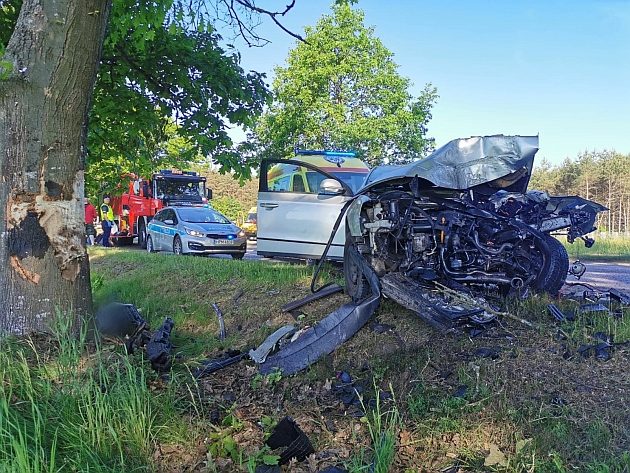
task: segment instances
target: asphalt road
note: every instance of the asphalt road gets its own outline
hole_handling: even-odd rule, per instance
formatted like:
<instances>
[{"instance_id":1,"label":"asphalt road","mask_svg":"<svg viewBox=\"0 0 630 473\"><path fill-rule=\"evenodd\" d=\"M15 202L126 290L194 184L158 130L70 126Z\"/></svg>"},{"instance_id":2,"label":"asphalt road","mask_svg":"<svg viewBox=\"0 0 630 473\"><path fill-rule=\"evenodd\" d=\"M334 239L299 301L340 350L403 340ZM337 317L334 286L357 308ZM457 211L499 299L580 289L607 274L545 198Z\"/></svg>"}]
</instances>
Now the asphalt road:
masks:
<instances>
[{"instance_id":1,"label":"asphalt road","mask_svg":"<svg viewBox=\"0 0 630 473\"><path fill-rule=\"evenodd\" d=\"M626 292L630 291L630 263L620 263L594 262L582 261L587 267L586 273L582 277L579 282L586 283L604 289L615 288ZM578 282L574 276L569 276L566 282Z\"/></svg>"}]
</instances>

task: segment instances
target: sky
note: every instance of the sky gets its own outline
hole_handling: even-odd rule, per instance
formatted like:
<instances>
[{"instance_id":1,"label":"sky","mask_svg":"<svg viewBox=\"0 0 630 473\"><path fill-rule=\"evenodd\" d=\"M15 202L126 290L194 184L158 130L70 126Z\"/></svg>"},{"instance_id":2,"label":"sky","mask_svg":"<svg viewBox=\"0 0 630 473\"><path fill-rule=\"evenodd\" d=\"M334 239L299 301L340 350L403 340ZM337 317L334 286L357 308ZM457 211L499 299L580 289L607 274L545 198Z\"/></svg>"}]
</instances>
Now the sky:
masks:
<instances>
[{"instance_id":1,"label":"sky","mask_svg":"<svg viewBox=\"0 0 630 473\"><path fill-rule=\"evenodd\" d=\"M540 135L540 156L558 165L566 156L573 158L585 150L613 150L630 154L630 0L514 0L509 2L468 0L360 0L355 7L365 11L365 25L374 27L376 35L393 54L400 73L412 81L411 93L417 96L427 82L436 86L440 97L433 109L433 117L429 124L429 135L435 138L438 147L454 138L492 134ZM297 43L267 19L259 26L258 33L273 42L262 48L248 48L242 44L236 44L242 56L242 68L267 73L270 84L275 66L283 66L289 50ZM324 0L296 0L296 4L282 22L292 31L303 33L305 25L314 25L322 14L329 13L331 2ZM264 7L281 9L287 2L269 0L257 2Z\"/></svg>"}]
</instances>

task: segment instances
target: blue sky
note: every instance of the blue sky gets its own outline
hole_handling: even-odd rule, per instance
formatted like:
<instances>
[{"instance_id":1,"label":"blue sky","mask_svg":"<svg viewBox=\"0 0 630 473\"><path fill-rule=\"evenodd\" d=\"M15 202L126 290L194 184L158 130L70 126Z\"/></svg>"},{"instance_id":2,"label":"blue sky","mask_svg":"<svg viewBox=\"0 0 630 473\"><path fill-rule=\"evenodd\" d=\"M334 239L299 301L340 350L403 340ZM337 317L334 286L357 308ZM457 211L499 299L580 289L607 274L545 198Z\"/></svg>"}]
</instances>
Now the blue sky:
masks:
<instances>
[{"instance_id":1,"label":"blue sky","mask_svg":"<svg viewBox=\"0 0 630 473\"><path fill-rule=\"evenodd\" d=\"M454 138L487 134L540 134L540 155L555 163L586 150L612 149L630 154L630 1L612 0L517 1L509 2L437 0L431 1L396 0L359 0L357 7L365 12L367 26L374 26L376 35L393 54L401 74L411 79L413 86L410 92L417 95L426 82L430 82L437 87L440 97L434 109L429 131L438 146ZM295 40L282 32L269 21L264 21L258 31L273 42L263 48L248 48L239 43L243 68L267 72L270 80L275 66L284 64L289 49L295 45ZM322 14L329 12L329 2L317 0L298 0L284 22L291 30L302 33L305 25L313 25ZM285 3L268 1L259 3L268 7Z\"/></svg>"}]
</instances>

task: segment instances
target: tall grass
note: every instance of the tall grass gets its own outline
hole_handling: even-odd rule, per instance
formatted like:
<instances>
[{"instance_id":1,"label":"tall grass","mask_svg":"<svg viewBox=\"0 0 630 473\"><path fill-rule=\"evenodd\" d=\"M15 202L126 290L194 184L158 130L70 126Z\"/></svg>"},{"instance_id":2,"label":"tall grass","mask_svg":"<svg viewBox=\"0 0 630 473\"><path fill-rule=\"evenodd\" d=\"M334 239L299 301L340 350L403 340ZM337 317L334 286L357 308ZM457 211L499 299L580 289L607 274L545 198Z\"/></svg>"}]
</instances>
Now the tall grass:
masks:
<instances>
[{"instance_id":1,"label":"tall grass","mask_svg":"<svg viewBox=\"0 0 630 473\"><path fill-rule=\"evenodd\" d=\"M70 318L57 314L56 341L52 345L54 356L41 356L35 343L6 339L0 343L0 472L6 473L78 471L88 472L152 471L151 454L160 433L168 423L178 423L173 407L174 397L168 390L162 393L150 392L146 373L141 366L136 366L125 356L99 350L89 354L85 352L85 330L78 338L71 333Z\"/></svg>"},{"instance_id":2,"label":"tall grass","mask_svg":"<svg viewBox=\"0 0 630 473\"><path fill-rule=\"evenodd\" d=\"M564 238L561 239L566 248L571 258L577 258L599 260L607 260L630 261L630 237L612 236L606 237L603 235L592 234L591 236L595 239L595 244L590 248L586 248L582 241L578 240L572 244L568 244Z\"/></svg>"}]
</instances>

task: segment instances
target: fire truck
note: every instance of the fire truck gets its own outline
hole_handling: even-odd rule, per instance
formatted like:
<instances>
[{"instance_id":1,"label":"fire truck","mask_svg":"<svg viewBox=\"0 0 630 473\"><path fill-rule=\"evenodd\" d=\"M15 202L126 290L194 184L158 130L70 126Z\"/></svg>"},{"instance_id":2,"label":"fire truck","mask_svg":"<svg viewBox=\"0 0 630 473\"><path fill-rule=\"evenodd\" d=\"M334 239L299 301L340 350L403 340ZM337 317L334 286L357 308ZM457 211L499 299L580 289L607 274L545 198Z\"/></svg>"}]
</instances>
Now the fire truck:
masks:
<instances>
[{"instance_id":1,"label":"fire truck","mask_svg":"<svg viewBox=\"0 0 630 473\"><path fill-rule=\"evenodd\" d=\"M129 178L128 191L119 196L112 196L111 203L118 229L116 233L111 235L112 243L119 246L129 245L133 244L134 238L138 237L138 243L142 248L146 248L147 225L159 210L169 205L190 206L204 206L212 196L211 190L206 188L206 178L193 171L174 170L162 170L152 175L151 179L145 179L129 173L123 177Z\"/></svg>"}]
</instances>

